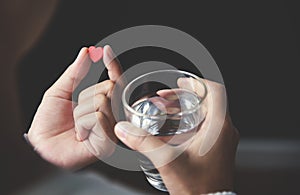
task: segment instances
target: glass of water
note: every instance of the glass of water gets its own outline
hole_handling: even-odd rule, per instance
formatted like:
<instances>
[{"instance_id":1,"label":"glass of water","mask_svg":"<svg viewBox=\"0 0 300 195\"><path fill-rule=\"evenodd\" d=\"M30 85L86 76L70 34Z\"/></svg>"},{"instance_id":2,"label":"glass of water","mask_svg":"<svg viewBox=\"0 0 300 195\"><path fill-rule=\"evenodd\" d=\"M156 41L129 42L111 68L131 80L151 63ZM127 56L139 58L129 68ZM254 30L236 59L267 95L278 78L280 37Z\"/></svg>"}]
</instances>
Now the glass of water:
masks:
<instances>
[{"instance_id":1,"label":"glass of water","mask_svg":"<svg viewBox=\"0 0 300 195\"><path fill-rule=\"evenodd\" d=\"M159 70L142 75L131 81L125 88L122 95L122 101L124 108L126 119L134 125L147 131L151 134L156 136L168 144L176 146L182 144L188 140L198 131L199 127L204 119L206 114L206 109L203 103L207 93L206 87L202 79L191 73L178 70ZM147 157L139 155L140 166L143 171L149 183L158 190L167 191L167 190L158 171ZM164 155L159 153L156 155Z\"/></svg>"}]
</instances>

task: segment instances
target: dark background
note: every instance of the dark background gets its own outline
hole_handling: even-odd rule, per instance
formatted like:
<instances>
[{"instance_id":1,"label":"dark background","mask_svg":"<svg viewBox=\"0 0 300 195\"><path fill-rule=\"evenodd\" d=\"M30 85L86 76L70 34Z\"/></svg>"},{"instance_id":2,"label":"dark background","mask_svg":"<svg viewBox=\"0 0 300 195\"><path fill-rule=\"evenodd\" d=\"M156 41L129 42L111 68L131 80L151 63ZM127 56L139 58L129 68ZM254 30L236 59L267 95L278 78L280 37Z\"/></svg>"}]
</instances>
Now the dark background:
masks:
<instances>
[{"instance_id":1,"label":"dark background","mask_svg":"<svg viewBox=\"0 0 300 195\"><path fill-rule=\"evenodd\" d=\"M28 127L45 90L50 86L73 60L81 47L94 45L107 36L122 29L138 25L152 24L170 26L186 32L200 41L209 51L217 63L222 73L226 86L230 103L230 111L234 122L241 134L241 142L237 158L236 191L242 194L284 194L300 192L297 186L300 174L299 145L300 138L299 117L299 81L298 72L300 48L299 12L295 3L280 1L183 1L178 2L172 1L61 1L57 11L43 36L27 56L21 61L18 71L21 102L24 113L24 121ZM157 48L143 48L129 51L118 57L125 69L139 62L153 60L168 62L189 71L193 71L192 64L183 57L173 52ZM100 162L90 167L98 170L120 182L126 182L133 186L146 189L150 193L156 193L148 185L141 173L132 173L115 169Z\"/></svg>"}]
</instances>

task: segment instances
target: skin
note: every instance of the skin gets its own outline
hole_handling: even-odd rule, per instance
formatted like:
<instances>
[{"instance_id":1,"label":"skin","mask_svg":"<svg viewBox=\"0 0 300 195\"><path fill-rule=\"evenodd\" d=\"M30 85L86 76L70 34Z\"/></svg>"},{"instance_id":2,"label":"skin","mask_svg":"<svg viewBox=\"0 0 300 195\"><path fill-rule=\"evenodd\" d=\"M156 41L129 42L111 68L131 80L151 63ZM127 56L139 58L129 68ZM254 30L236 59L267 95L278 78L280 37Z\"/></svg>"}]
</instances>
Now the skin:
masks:
<instances>
[{"instance_id":1,"label":"skin","mask_svg":"<svg viewBox=\"0 0 300 195\"><path fill-rule=\"evenodd\" d=\"M73 170L81 168L96 161L98 156L99 159L112 155L117 140L113 132L113 128L116 123L113 116L110 105L110 100L111 92L114 86L115 78L119 77L121 72L119 64L116 60L111 60L111 55L112 49L108 46L104 46L104 61L111 79L102 82L86 89L80 93L78 103L73 112L72 92L87 73L91 64L88 54L88 48L82 48L77 58L60 77L45 93L41 103L36 113L28 133L28 137L37 152L46 160L57 166Z\"/></svg>"},{"instance_id":2,"label":"skin","mask_svg":"<svg viewBox=\"0 0 300 195\"><path fill-rule=\"evenodd\" d=\"M179 194L202 194L226 190L230 191L233 190L233 173L235 156L239 138L239 133L232 123L228 112L225 113L225 120L222 120L222 115L217 113L222 113L226 107L224 100L225 92L225 86L208 80L204 80L208 89L207 99L204 103L207 108L207 113L206 118L197 133L189 143L188 147L184 147L184 150L179 147L174 147L167 145L161 140L149 134L143 130L138 128L127 122L120 122L115 127L116 136L129 147L142 153L151 160L158 170L170 194L176 195ZM221 121L221 129L219 132L216 125L217 121ZM194 84L197 92L201 93L201 87ZM207 148L205 143L210 143L214 142L211 148ZM163 96L167 97L168 93L164 92ZM156 155L160 153L165 155ZM209 124L213 121L213 125ZM171 90L169 94L173 93ZM183 87L188 85L182 85Z\"/></svg>"},{"instance_id":3,"label":"skin","mask_svg":"<svg viewBox=\"0 0 300 195\"><path fill-rule=\"evenodd\" d=\"M111 56L110 47L104 46L104 60L110 79L95 85L83 91L79 96L78 104L73 111L71 98L73 90L81 79L85 76L90 64L89 60L86 60L87 53L86 48L82 49L77 59L65 72L53 86L48 89L36 114L28 134L31 142L42 157L48 161L58 166L70 169L78 169L95 161L97 157L101 159L110 155L114 149L114 144L117 140L116 136L129 147L146 155L158 169L170 194L199 194L233 189L233 171L235 155L239 137L237 130L232 124L229 114L226 110L226 95L224 86L211 81L204 80L208 90L207 97L204 103L207 110L206 118L195 136L185 150L167 145L161 140L134 126L127 122L119 122L116 126L110 107L110 99L115 82L120 76L122 72L119 62ZM150 152L164 145L162 157ZM174 92L163 91L159 94L166 99ZM193 85L199 94L203 93L203 89L195 83ZM179 80L178 85L185 88L188 81ZM205 146L214 140L216 140L209 150ZM218 113L225 113L225 121L221 119L224 115ZM216 123L220 125L220 131L218 131ZM86 147L87 142L92 147ZM86 148L93 148L96 150L90 150Z\"/></svg>"}]
</instances>

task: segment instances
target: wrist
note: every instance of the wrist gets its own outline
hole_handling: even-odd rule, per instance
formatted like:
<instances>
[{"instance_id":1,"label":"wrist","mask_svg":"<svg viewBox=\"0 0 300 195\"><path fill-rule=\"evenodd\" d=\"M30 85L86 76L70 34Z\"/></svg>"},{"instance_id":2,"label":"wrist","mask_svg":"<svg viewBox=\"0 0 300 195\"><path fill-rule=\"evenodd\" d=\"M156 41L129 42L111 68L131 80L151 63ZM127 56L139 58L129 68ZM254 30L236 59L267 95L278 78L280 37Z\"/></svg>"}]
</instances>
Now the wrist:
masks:
<instances>
[{"instance_id":1,"label":"wrist","mask_svg":"<svg viewBox=\"0 0 300 195\"><path fill-rule=\"evenodd\" d=\"M237 195L237 194L231 191L225 191L221 192L211 193L205 194L201 194L204 195Z\"/></svg>"}]
</instances>

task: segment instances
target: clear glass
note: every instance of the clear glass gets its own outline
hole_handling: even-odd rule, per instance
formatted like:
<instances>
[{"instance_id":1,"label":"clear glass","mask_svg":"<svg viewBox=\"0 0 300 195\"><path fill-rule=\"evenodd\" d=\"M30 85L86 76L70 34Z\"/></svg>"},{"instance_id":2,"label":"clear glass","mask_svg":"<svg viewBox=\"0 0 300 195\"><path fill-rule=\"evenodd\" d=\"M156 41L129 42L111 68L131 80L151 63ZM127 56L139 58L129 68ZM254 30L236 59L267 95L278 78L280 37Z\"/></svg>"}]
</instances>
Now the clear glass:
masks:
<instances>
[{"instance_id":1,"label":"clear glass","mask_svg":"<svg viewBox=\"0 0 300 195\"><path fill-rule=\"evenodd\" d=\"M156 136L168 144L173 145L179 145L185 142L189 139L196 133L205 117L206 111L203 102L206 96L207 91L202 79L195 75L184 71L176 70L159 70L142 75L130 82L125 88L122 95L122 101L124 108L126 119L134 125L143 129ZM149 183L158 190L167 191L167 190L158 171L147 157L139 155L140 166L144 173ZM160 155L164 154L156 154Z\"/></svg>"}]
</instances>

